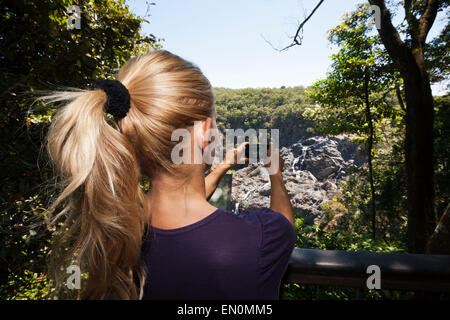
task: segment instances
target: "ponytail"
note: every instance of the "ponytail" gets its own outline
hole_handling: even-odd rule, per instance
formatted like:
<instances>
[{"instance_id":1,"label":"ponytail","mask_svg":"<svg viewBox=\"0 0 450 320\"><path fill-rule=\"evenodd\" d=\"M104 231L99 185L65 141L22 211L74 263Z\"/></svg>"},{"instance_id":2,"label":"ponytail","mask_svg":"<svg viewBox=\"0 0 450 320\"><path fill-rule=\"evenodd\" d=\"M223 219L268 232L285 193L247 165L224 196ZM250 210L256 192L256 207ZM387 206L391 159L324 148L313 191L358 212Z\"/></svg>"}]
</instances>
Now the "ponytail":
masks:
<instances>
[{"instance_id":1,"label":"ponytail","mask_svg":"<svg viewBox=\"0 0 450 320\"><path fill-rule=\"evenodd\" d=\"M171 162L171 150L178 143L171 140L174 129L190 127L196 120L203 120L211 116L214 103L213 87L197 66L167 51L160 50L132 58L119 71L116 82L101 82L97 84L103 89L62 92L46 97L49 102L68 101L56 113L51 123L47 137L47 149L61 182L60 193L48 210L54 214L52 221L54 225L59 221L50 261L51 275L55 280L56 293L60 298L65 291L67 275L66 270L69 265L77 264L88 279L82 281L79 299L102 299L106 298L135 299L142 297L146 277L144 264L141 260L142 242L146 228L150 223L150 209L138 182L141 174L151 180L156 173L163 172L176 175L180 167ZM114 111L114 119L105 118L104 111ZM116 87L115 95L106 94L112 85Z\"/></svg>"},{"instance_id":2,"label":"ponytail","mask_svg":"<svg viewBox=\"0 0 450 320\"><path fill-rule=\"evenodd\" d=\"M136 299L141 296L145 275L144 268L141 262L141 246L145 226L149 219L143 193L139 183L139 167L133 147L124 135L105 120L103 108L107 100L105 92L99 89L91 91L63 92L47 97L50 102L69 100L56 113L51 123L46 142L47 150L57 173L61 178L61 193L48 209L53 213L61 204L63 209L53 217L52 224L59 222L58 234L51 251L50 260L51 275L55 282L56 295L64 291L67 267L72 264L78 265L83 273L87 273L87 280L82 281L79 298L90 299L116 298L121 299ZM137 287L134 279L138 279Z\"/></svg>"}]
</instances>

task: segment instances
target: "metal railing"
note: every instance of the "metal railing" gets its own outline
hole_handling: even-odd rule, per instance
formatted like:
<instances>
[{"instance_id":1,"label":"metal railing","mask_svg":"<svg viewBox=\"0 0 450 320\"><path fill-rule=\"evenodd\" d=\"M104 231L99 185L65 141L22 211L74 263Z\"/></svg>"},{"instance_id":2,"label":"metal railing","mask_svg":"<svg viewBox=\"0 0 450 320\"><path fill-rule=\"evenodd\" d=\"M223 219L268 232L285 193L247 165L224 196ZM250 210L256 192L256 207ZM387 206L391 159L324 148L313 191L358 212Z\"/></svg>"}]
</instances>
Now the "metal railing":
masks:
<instances>
[{"instance_id":1,"label":"metal railing","mask_svg":"<svg viewBox=\"0 0 450 320\"><path fill-rule=\"evenodd\" d=\"M450 291L450 255L437 255L415 254L358 252L326 250L303 249L295 248L291 256L288 268L284 278L284 283L294 283L331 286L338 286L361 288L367 288L367 279L371 276L371 272L368 273L367 268L372 265L378 266L380 270L381 289L416 291L427 291L446 292Z\"/></svg>"}]
</instances>

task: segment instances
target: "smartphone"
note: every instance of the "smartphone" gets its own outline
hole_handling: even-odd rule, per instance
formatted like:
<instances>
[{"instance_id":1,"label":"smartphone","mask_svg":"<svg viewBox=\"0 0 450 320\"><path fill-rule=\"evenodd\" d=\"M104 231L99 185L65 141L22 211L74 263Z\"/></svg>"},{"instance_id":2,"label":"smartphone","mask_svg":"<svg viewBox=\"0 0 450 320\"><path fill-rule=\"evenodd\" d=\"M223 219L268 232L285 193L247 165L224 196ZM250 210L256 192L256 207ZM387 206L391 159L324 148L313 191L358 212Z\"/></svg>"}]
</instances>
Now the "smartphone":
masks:
<instances>
[{"instance_id":1,"label":"smartphone","mask_svg":"<svg viewBox=\"0 0 450 320\"><path fill-rule=\"evenodd\" d=\"M265 147L267 151L267 155L268 153L270 148L270 144L257 144L257 152L263 148ZM247 144L245 147L245 158L249 158L250 156L250 144Z\"/></svg>"}]
</instances>

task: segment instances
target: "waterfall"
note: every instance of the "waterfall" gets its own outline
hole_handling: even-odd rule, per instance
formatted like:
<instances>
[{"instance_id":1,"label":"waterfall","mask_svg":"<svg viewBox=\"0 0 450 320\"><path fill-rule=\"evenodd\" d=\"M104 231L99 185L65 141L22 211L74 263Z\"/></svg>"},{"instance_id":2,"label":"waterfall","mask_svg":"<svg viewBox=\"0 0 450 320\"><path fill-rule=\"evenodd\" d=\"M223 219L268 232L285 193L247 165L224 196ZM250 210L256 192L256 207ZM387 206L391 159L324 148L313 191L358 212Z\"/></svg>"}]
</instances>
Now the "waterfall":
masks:
<instances>
[{"instance_id":1,"label":"waterfall","mask_svg":"<svg viewBox=\"0 0 450 320\"><path fill-rule=\"evenodd\" d=\"M245 201L248 197L255 189L252 189L248 191L244 196L243 201Z\"/></svg>"},{"instance_id":2,"label":"waterfall","mask_svg":"<svg viewBox=\"0 0 450 320\"><path fill-rule=\"evenodd\" d=\"M301 171L303 167L304 162L306 157L306 152L307 154L308 147L302 147L302 156L301 154L302 159L300 165L299 171Z\"/></svg>"},{"instance_id":3,"label":"waterfall","mask_svg":"<svg viewBox=\"0 0 450 320\"><path fill-rule=\"evenodd\" d=\"M266 167L261 167L260 170L262 174L268 181L267 183L263 185L261 189L263 189L268 186L270 185L270 178L268 170Z\"/></svg>"},{"instance_id":4,"label":"waterfall","mask_svg":"<svg viewBox=\"0 0 450 320\"><path fill-rule=\"evenodd\" d=\"M299 158L294 158L292 166L292 168L295 172L296 171L295 167L299 160Z\"/></svg>"},{"instance_id":5,"label":"waterfall","mask_svg":"<svg viewBox=\"0 0 450 320\"><path fill-rule=\"evenodd\" d=\"M300 172L303 168L304 162L305 161L308 148L309 147L302 147L302 153L300 157L298 157L294 158L292 165L292 169L295 174L296 174L296 178L299 179ZM296 167L296 166L300 161L299 168L298 170Z\"/></svg>"},{"instance_id":6,"label":"waterfall","mask_svg":"<svg viewBox=\"0 0 450 320\"><path fill-rule=\"evenodd\" d=\"M336 175L334 179L334 184L337 184L337 179L341 176L342 172L342 169L344 168L340 167L339 170L338 170Z\"/></svg>"},{"instance_id":7,"label":"waterfall","mask_svg":"<svg viewBox=\"0 0 450 320\"><path fill-rule=\"evenodd\" d=\"M233 213L237 214L239 213L239 202L236 202L235 205L235 209L231 212L235 212Z\"/></svg>"},{"instance_id":8,"label":"waterfall","mask_svg":"<svg viewBox=\"0 0 450 320\"><path fill-rule=\"evenodd\" d=\"M248 191L244 196L242 202L244 202L255 189L252 189ZM235 208L233 212L236 214L240 213L239 212L239 207L240 203L238 202L235 203Z\"/></svg>"}]
</instances>

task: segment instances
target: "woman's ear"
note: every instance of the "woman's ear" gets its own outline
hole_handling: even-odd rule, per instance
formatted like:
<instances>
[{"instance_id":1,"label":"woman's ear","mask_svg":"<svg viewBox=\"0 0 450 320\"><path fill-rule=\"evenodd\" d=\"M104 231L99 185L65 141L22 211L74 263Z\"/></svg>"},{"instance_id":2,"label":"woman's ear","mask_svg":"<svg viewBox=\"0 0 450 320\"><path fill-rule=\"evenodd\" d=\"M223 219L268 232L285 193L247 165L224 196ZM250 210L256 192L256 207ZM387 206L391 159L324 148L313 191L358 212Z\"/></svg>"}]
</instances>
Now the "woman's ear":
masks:
<instances>
[{"instance_id":1,"label":"woman's ear","mask_svg":"<svg viewBox=\"0 0 450 320\"><path fill-rule=\"evenodd\" d=\"M202 121L202 134L203 138L202 143L202 147L204 150L209 143L210 130L212 129L212 119L209 117Z\"/></svg>"}]
</instances>

